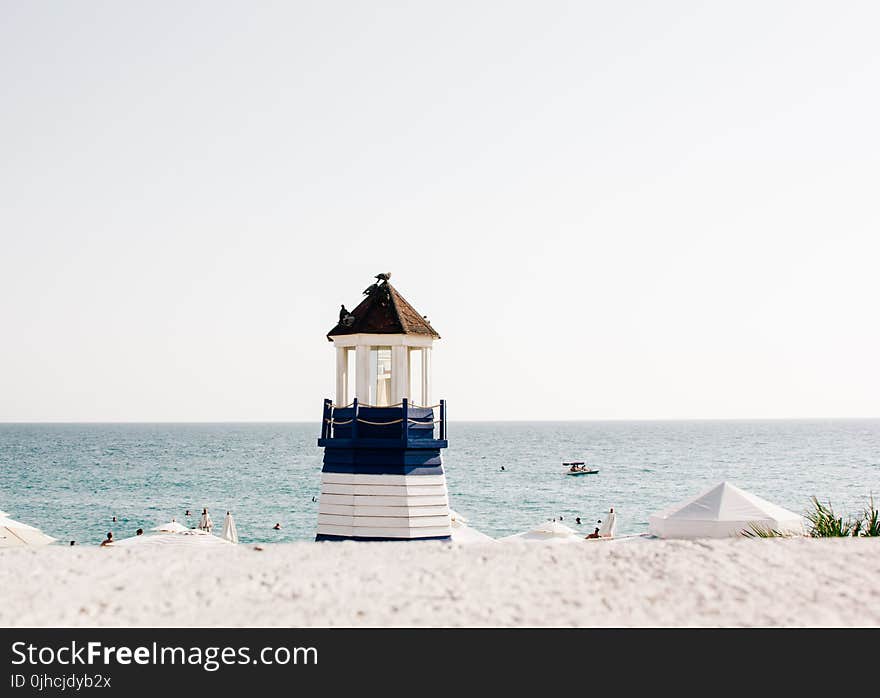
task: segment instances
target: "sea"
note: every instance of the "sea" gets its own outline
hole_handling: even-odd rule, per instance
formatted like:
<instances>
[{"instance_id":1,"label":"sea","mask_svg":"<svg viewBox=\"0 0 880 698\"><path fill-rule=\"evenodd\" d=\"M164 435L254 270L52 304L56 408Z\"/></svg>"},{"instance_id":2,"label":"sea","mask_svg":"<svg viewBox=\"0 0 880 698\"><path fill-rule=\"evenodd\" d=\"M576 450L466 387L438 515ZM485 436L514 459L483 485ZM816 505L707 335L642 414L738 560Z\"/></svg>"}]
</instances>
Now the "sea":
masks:
<instances>
[{"instance_id":1,"label":"sea","mask_svg":"<svg viewBox=\"0 0 880 698\"><path fill-rule=\"evenodd\" d=\"M443 454L451 506L475 528L495 537L518 533L554 517L588 534L611 506L617 513L618 534L647 533L649 515L725 480L801 514L816 496L842 514L860 514L872 493L880 503L880 420L812 420L808 421L611 421L577 422L449 422L449 447ZM241 542L264 543L314 540L323 453L316 443L321 427L316 423L6 424L0 424L0 510L59 539L63 543L98 544L111 529L119 539L173 519L193 527L206 506L219 531L226 511L233 512ZM563 461L582 460L600 471L596 475L564 476Z\"/></svg>"}]
</instances>

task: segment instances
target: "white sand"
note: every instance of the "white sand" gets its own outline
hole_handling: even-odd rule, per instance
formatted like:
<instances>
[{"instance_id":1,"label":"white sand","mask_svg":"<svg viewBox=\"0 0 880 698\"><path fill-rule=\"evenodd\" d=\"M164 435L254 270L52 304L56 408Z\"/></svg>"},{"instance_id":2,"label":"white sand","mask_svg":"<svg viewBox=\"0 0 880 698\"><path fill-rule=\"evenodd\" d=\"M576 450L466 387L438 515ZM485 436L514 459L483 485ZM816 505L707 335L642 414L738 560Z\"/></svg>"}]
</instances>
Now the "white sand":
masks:
<instances>
[{"instance_id":1,"label":"white sand","mask_svg":"<svg viewBox=\"0 0 880 698\"><path fill-rule=\"evenodd\" d=\"M767 625L880 626L880 540L797 540L767 540L596 542L573 545L501 544L460 547L437 543L365 544L361 543L268 545L256 552L251 544L191 551L52 547L37 549L0 550L0 584L5 602L0 607L0 626L576 626Z\"/></svg>"}]
</instances>

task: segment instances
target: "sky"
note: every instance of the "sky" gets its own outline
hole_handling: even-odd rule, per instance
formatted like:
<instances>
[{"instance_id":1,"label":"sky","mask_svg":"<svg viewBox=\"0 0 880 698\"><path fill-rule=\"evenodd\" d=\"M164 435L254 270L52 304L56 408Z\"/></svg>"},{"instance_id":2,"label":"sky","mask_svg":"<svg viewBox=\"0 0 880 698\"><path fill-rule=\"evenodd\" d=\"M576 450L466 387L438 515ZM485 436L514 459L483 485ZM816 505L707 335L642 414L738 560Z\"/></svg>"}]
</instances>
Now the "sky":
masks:
<instances>
[{"instance_id":1,"label":"sky","mask_svg":"<svg viewBox=\"0 0 880 698\"><path fill-rule=\"evenodd\" d=\"M880 5L872 2L430 2L0 2L0 421L319 421L322 399L333 395L335 356L324 334L335 324L340 302L352 309L376 273L391 271L395 286L443 335L434 352L434 397L448 399L450 420L674 419L880 417L880 52L877 47Z\"/></svg>"}]
</instances>

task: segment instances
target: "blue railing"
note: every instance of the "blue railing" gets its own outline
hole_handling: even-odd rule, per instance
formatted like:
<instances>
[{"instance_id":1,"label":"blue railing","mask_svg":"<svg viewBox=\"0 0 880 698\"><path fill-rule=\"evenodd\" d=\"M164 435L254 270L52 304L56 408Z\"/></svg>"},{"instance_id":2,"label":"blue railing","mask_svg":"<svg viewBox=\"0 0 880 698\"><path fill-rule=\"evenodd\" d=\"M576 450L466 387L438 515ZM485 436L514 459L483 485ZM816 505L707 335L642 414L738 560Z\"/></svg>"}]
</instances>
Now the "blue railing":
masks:
<instances>
[{"instance_id":1,"label":"blue railing","mask_svg":"<svg viewBox=\"0 0 880 698\"><path fill-rule=\"evenodd\" d=\"M321 441L337 439L353 440L368 439L399 440L408 444L416 444L421 441L438 440L446 440L446 402L442 399L437 405L425 407L413 405L405 398L397 405L383 407L360 404L355 398L350 405L336 406L329 400L324 401L322 421ZM439 418L435 419L434 407L439 408ZM435 438L435 426L439 427Z\"/></svg>"}]
</instances>

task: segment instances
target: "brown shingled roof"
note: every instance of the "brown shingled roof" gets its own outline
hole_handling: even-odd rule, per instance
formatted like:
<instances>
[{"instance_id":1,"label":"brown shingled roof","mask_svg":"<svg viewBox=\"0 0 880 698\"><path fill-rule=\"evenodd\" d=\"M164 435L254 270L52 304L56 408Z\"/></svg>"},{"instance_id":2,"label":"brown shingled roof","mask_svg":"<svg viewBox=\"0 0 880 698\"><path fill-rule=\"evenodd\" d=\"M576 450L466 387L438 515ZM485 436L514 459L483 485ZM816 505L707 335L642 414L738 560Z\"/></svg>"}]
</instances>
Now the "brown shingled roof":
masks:
<instances>
[{"instance_id":1,"label":"brown shingled roof","mask_svg":"<svg viewBox=\"0 0 880 698\"><path fill-rule=\"evenodd\" d=\"M440 336L423 316L416 311L389 282L385 282L378 285L377 289L363 300L351 313L355 318L353 324L348 327L338 324L326 334L328 339L335 336L363 333L376 334L413 334L429 336L439 340Z\"/></svg>"}]
</instances>

